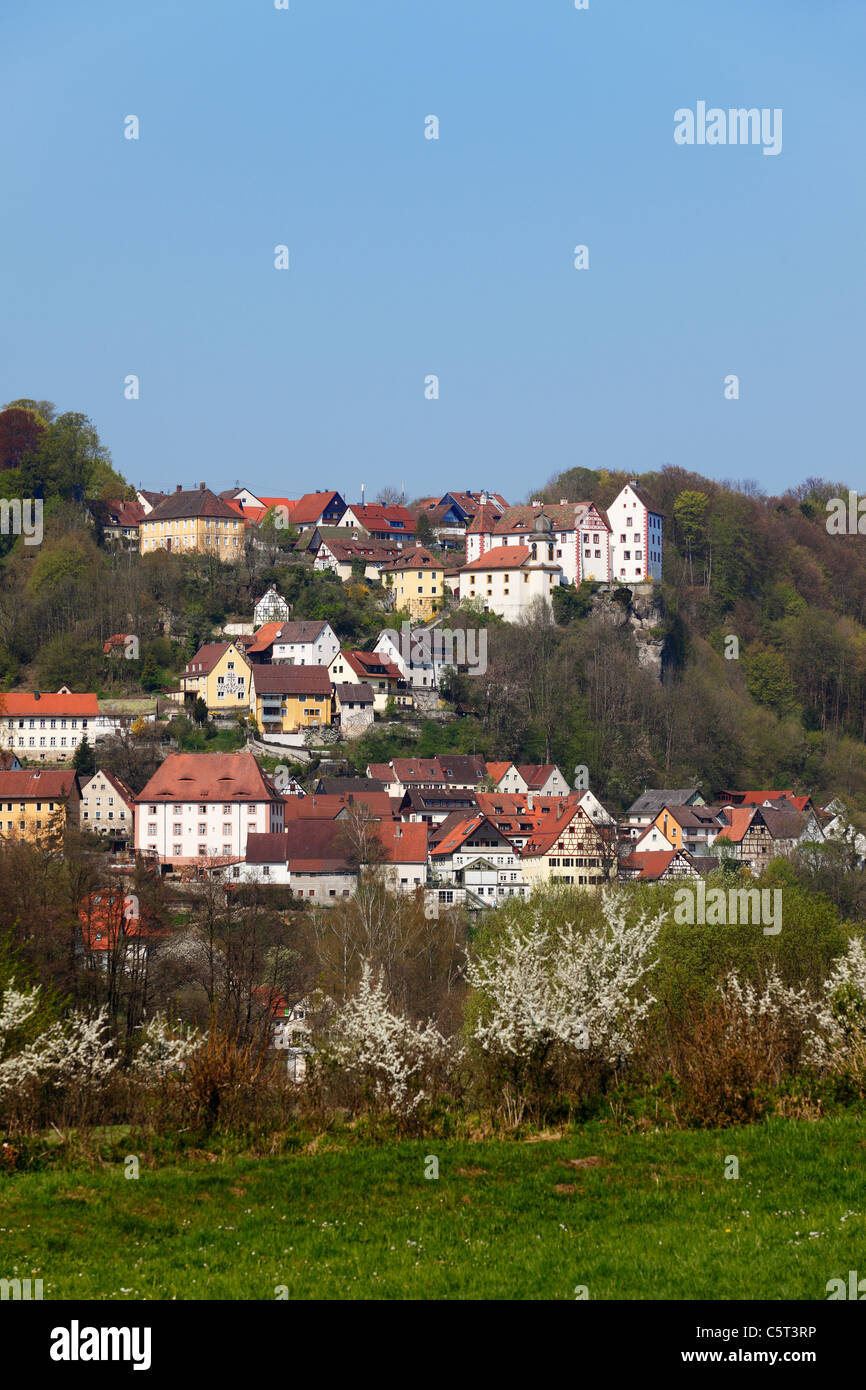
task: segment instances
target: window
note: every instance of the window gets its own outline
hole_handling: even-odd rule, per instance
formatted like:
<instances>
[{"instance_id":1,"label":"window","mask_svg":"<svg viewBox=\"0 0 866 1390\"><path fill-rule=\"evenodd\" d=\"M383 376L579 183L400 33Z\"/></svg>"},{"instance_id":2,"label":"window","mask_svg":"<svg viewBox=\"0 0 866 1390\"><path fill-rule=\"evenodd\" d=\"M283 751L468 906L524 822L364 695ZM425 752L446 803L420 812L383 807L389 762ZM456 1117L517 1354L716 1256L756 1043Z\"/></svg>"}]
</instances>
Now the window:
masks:
<instances>
[{"instance_id":1,"label":"window","mask_svg":"<svg viewBox=\"0 0 866 1390\"><path fill-rule=\"evenodd\" d=\"M173 824L173 835L177 836L182 834L182 823L177 822Z\"/></svg>"},{"instance_id":2,"label":"window","mask_svg":"<svg viewBox=\"0 0 866 1390\"><path fill-rule=\"evenodd\" d=\"M148 823L148 836L156 836L157 832L157 828L156 823Z\"/></svg>"},{"instance_id":3,"label":"window","mask_svg":"<svg viewBox=\"0 0 866 1390\"><path fill-rule=\"evenodd\" d=\"M182 852L182 845L175 843L173 846L173 855L176 857L180 856Z\"/></svg>"},{"instance_id":4,"label":"window","mask_svg":"<svg viewBox=\"0 0 866 1390\"><path fill-rule=\"evenodd\" d=\"M148 808L148 813L151 815L156 815L157 811L156 805L150 805Z\"/></svg>"},{"instance_id":5,"label":"window","mask_svg":"<svg viewBox=\"0 0 866 1390\"><path fill-rule=\"evenodd\" d=\"M198 828L198 833L199 837L205 836L207 832L207 828L206 823L199 823Z\"/></svg>"},{"instance_id":6,"label":"window","mask_svg":"<svg viewBox=\"0 0 866 1390\"><path fill-rule=\"evenodd\" d=\"M199 815L205 815L207 811L206 805L200 804L198 810Z\"/></svg>"}]
</instances>

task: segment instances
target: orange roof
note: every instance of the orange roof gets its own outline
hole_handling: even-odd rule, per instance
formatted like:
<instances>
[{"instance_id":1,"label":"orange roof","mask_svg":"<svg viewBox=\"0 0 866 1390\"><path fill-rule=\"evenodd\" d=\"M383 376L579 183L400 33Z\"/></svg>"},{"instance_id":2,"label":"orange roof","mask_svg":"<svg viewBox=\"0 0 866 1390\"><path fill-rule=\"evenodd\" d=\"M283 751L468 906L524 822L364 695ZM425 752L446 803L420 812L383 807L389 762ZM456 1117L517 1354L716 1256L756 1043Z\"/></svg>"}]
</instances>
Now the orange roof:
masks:
<instances>
[{"instance_id":1,"label":"orange roof","mask_svg":"<svg viewBox=\"0 0 866 1390\"><path fill-rule=\"evenodd\" d=\"M334 491L306 493L294 506L291 510L289 518L290 523L297 526L302 524L311 525L317 523L329 504L338 494Z\"/></svg>"},{"instance_id":2,"label":"orange roof","mask_svg":"<svg viewBox=\"0 0 866 1390\"><path fill-rule=\"evenodd\" d=\"M733 843L740 843L749 829L757 811L757 807L725 806L723 810L725 819L729 823L722 827L719 838L724 838Z\"/></svg>"},{"instance_id":3,"label":"orange roof","mask_svg":"<svg viewBox=\"0 0 866 1390\"><path fill-rule=\"evenodd\" d=\"M496 547L466 565L461 567L460 572L486 570L518 568L531 558L531 550L525 545Z\"/></svg>"},{"instance_id":4,"label":"orange roof","mask_svg":"<svg viewBox=\"0 0 866 1390\"><path fill-rule=\"evenodd\" d=\"M495 825L486 818L481 812L468 816L461 816L432 849L431 853L437 856L450 854L459 849L462 844L478 829L486 822L490 825L492 829L496 829Z\"/></svg>"},{"instance_id":5,"label":"orange roof","mask_svg":"<svg viewBox=\"0 0 866 1390\"><path fill-rule=\"evenodd\" d=\"M521 852L525 856L534 856L548 853L556 844L560 836L568 827L575 818L584 818L587 822L587 828L592 826L588 816L578 805L567 804L563 815L551 826L545 825L540 832L533 834L533 838L526 843Z\"/></svg>"},{"instance_id":6,"label":"orange roof","mask_svg":"<svg viewBox=\"0 0 866 1390\"><path fill-rule=\"evenodd\" d=\"M375 832L384 849L386 861L392 863L426 863L428 847L428 826L423 823L406 823L400 824L389 820L378 822ZM387 794L382 794L387 801Z\"/></svg>"},{"instance_id":7,"label":"orange roof","mask_svg":"<svg viewBox=\"0 0 866 1390\"><path fill-rule=\"evenodd\" d=\"M506 773L513 765L511 762L487 762L486 767L488 775L498 783Z\"/></svg>"},{"instance_id":8,"label":"orange roof","mask_svg":"<svg viewBox=\"0 0 866 1390\"><path fill-rule=\"evenodd\" d=\"M267 650L271 646L283 626L282 621L265 623L254 635L252 642L245 648L248 653L255 653Z\"/></svg>"},{"instance_id":9,"label":"orange roof","mask_svg":"<svg viewBox=\"0 0 866 1390\"><path fill-rule=\"evenodd\" d=\"M72 715L97 717L98 713L97 698L95 694L55 694L45 693L9 692L0 695L0 715L24 716L41 715Z\"/></svg>"},{"instance_id":10,"label":"orange roof","mask_svg":"<svg viewBox=\"0 0 866 1390\"><path fill-rule=\"evenodd\" d=\"M653 851L631 855L621 861L622 867L639 869L636 878L644 880L657 880L664 874L679 851Z\"/></svg>"}]
</instances>

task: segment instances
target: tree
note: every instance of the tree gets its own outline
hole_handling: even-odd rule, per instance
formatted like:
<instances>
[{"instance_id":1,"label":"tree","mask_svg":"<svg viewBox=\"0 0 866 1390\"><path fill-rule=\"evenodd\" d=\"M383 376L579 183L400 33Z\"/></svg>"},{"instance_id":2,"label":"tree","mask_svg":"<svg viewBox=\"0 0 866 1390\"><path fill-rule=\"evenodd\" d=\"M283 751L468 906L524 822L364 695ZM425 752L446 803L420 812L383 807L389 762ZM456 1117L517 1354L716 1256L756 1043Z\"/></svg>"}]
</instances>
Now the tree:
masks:
<instances>
[{"instance_id":1,"label":"tree","mask_svg":"<svg viewBox=\"0 0 866 1390\"><path fill-rule=\"evenodd\" d=\"M402 503L402 492L392 485L386 485L380 489L375 500L376 504L389 506L394 505L398 505Z\"/></svg>"},{"instance_id":2,"label":"tree","mask_svg":"<svg viewBox=\"0 0 866 1390\"><path fill-rule=\"evenodd\" d=\"M73 766L76 772L83 776L92 776L96 770L96 761L94 751L85 735L76 749L73 759Z\"/></svg>"},{"instance_id":3,"label":"tree","mask_svg":"<svg viewBox=\"0 0 866 1390\"><path fill-rule=\"evenodd\" d=\"M709 499L705 493L687 490L680 493L674 504L674 516L678 532L685 545L689 571L690 583L694 584L693 563L693 551L703 546L706 540L706 512Z\"/></svg>"},{"instance_id":4,"label":"tree","mask_svg":"<svg viewBox=\"0 0 866 1390\"><path fill-rule=\"evenodd\" d=\"M435 538L429 518L424 512L421 512L417 519L415 537L417 544L427 547L435 543Z\"/></svg>"},{"instance_id":5,"label":"tree","mask_svg":"<svg viewBox=\"0 0 866 1390\"><path fill-rule=\"evenodd\" d=\"M81 502L88 498L124 495L129 491L129 485L112 467L109 451L100 441L97 430L89 419L81 413L69 412L57 417L41 434L37 449L21 461L22 482L33 498L58 497Z\"/></svg>"},{"instance_id":6,"label":"tree","mask_svg":"<svg viewBox=\"0 0 866 1390\"><path fill-rule=\"evenodd\" d=\"M17 468L25 457L37 450L40 438L45 429L45 425L32 410L11 406L0 412L0 470Z\"/></svg>"},{"instance_id":7,"label":"tree","mask_svg":"<svg viewBox=\"0 0 866 1390\"><path fill-rule=\"evenodd\" d=\"M193 708L193 718L196 723L203 726L207 721L208 715L208 709L205 701L201 696L197 696Z\"/></svg>"}]
</instances>

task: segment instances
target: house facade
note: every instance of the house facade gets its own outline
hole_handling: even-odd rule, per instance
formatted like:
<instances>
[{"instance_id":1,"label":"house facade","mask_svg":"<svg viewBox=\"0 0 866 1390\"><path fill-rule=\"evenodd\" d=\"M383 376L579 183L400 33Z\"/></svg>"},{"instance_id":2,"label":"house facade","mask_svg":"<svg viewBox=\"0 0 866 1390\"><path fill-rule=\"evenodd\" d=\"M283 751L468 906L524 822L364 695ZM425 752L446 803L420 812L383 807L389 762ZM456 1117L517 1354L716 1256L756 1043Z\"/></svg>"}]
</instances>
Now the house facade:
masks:
<instances>
[{"instance_id":1,"label":"house facade","mask_svg":"<svg viewBox=\"0 0 866 1390\"><path fill-rule=\"evenodd\" d=\"M516 622L534 601L540 600L549 610L553 588L564 580L561 566L553 559L554 545L535 541L530 545L496 547L460 569L460 598L478 602L482 611L495 613L506 621Z\"/></svg>"},{"instance_id":2,"label":"house facade","mask_svg":"<svg viewBox=\"0 0 866 1390\"><path fill-rule=\"evenodd\" d=\"M211 554L226 562L238 561L243 555L244 522L226 501L218 497L202 483L196 491L184 491L179 484L175 493L158 502L139 524L140 554L145 555L161 549L169 552Z\"/></svg>"},{"instance_id":3,"label":"house facade","mask_svg":"<svg viewBox=\"0 0 866 1390\"><path fill-rule=\"evenodd\" d=\"M101 714L96 694L74 694L64 685L57 693L25 692L8 692L0 695L0 742L6 749L31 762L49 763L70 761L79 745L85 738L91 746L118 731L118 722L108 714Z\"/></svg>"},{"instance_id":4,"label":"house facade","mask_svg":"<svg viewBox=\"0 0 866 1390\"><path fill-rule=\"evenodd\" d=\"M331 681L325 667L312 665L273 664L254 666L251 678L250 699L250 710L263 734L289 734L305 728L319 728L330 724L332 715L332 696Z\"/></svg>"},{"instance_id":5,"label":"house facade","mask_svg":"<svg viewBox=\"0 0 866 1390\"><path fill-rule=\"evenodd\" d=\"M328 622L312 620L286 621L272 641L271 658L274 663L282 662L296 665L319 666L327 667L340 649L339 641Z\"/></svg>"},{"instance_id":6,"label":"house facade","mask_svg":"<svg viewBox=\"0 0 866 1390\"><path fill-rule=\"evenodd\" d=\"M181 675L181 689L185 697L203 699L210 713L245 712L250 700L252 679L252 669L240 645L234 642L204 644L188 663Z\"/></svg>"},{"instance_id":7,"label":"house facade","mask_svg":"<svg viewBox=\"0 0 866 1390\"><path fill-rule=\"evenodd\" d=\"M164 868L195 864L204 859L229 861L244 859L249 834L280 833L284 826L284 800L262 772L251 752L233 753L169 754L135 801L135 850L158 861Z\"/></svg>"},{"instance_id":8,"label":"house facade","mask_svg":"<svg viewBox=\"0 0 866 1390\"><path fill-rule=\"evenodd\" d=\"M69 824L78 825L78 806L80 799L80 787L76 774L70 770L48 769L0 770L0 837L6 840L24 840L50 848L57 844Z\"/></svg>"},{"instance_id":9,"label":"house facade","mask_svg":"<svg viewBox=\"0 0 866 1390\"><path fill-rule=\"evenodd\" d=\"M444 566L423 547L419 546L392 562L382 566L381 574L383 582L392 590L396 608L409 614L411 618L423 621L430 619L442 605L444 594Z\"/></svg>"}]
</instances>

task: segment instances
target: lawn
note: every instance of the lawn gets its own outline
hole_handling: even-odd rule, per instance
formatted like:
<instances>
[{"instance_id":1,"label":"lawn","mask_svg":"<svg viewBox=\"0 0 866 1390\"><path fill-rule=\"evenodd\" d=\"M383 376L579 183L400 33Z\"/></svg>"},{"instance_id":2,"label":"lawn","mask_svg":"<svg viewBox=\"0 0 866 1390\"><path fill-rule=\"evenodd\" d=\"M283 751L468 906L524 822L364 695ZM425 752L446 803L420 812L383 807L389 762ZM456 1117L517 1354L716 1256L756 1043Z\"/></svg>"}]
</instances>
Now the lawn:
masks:
<instances>
[{"instance_id":1,"label":"lawn","mask_svg":"<svg viewBox=\"0 0 866 1390\"><path fill-rule=\"evenodd\" d=\"M0 1177L0 1277L43 1278L45 1299L369 1298L402 1299L574 1299L581 1285L591 1299L827 1299L826 1281L866 1265L866 1120L849 1114L812 1123L778 1120L727 1132L625 1132L600 1124L533 1142L416 1141L378 1145L324 1139L309 1150L272 1158L223 1158L203 1153L171 1165L151 1166L143 1157L138 1179L126 1179L122 1162L97 1169L58 1167ZM739 1178L725 1178L725 1172L728 1155L739 1160Z\"/></svg>"}]
</instances>

